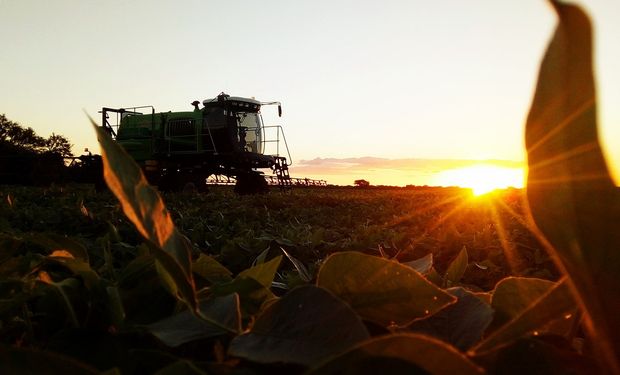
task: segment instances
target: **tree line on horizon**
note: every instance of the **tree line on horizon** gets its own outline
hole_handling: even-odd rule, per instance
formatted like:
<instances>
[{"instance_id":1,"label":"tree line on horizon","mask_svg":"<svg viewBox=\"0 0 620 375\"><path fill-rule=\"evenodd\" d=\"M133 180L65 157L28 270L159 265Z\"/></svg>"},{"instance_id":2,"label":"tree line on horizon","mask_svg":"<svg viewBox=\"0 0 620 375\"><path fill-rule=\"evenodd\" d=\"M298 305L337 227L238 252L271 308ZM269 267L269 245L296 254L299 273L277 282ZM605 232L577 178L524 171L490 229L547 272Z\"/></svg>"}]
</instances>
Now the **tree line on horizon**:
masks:
<instances>
[{"instance_id":1,"label":"tree line on horizon","mask_svg":"<svg viewBox=\"0 0 620 375\"><path fill-rule=\"evenodd\" d=\"M0 184L47 185L54 182L61 182L66 175L65 158L74 156L71 151L72 146L70 142L65 136L53 133L47 138L40 136L30 127L25 127L7 118L5 114L0 114Z\"/></svg>"},{"instance_id":2,"label":"tree line on horizon","mask_svg":"<svg viewBox=\"0 0 620 375\"><path fill-rule=\"evenodd\" d=\"M56 154L62 157L69 157L73 156L71 151L72 145L65 136L53 133L47 138L40 136L30 127L25 127L16 122L8 119L5 114L0 114L0 155L15 154L43 154L47 153Z\"/></svg>"}]
</instances>

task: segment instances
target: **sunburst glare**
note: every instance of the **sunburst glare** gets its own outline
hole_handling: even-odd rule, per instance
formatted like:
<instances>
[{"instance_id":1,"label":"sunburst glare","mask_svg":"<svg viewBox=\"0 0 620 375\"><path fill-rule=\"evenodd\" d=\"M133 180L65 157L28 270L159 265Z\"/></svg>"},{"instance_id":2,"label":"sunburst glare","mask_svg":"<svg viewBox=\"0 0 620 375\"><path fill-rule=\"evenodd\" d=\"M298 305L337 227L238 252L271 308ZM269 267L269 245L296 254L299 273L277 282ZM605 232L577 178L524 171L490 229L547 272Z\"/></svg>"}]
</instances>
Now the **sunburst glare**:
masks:
<instances>
[{"instance_id":1,"label":"sunburst glare","mask_svg":"<svg viewBox=\"0 0 620 375\"><path fill-rule=\"evenodd\" d=\"M524 172L522 168L512 168L504 167L488 164L478 164L472 166L456 169L452 169L441 172L437 178L437 184L444 186L458 186L472 189L473 194L476 196L482 195L497 189L501 189L511 187L519 188L523 187L524 179Z\"/></svg>"}]
</instances>

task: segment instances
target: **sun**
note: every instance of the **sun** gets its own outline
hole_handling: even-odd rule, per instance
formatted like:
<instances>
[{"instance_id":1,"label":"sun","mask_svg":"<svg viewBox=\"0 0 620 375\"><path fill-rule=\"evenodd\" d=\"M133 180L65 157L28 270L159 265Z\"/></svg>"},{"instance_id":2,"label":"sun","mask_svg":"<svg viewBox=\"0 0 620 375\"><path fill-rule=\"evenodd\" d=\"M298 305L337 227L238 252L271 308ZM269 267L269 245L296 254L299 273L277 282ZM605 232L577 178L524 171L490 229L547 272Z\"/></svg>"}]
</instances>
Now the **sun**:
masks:
<instances>
[{"instance_id":1,"label":"sun","mask_svg":"<svg viewBox=\"0 0 620 375\"><path fill-rule=\"evenodd\" d=\"M437 183L442 186L458 186L472 189L474 196L479 196L490 192L497 189L501 189L511 187L519 188L523 187L524 176L524 172L522 168L511 168L488 164L479 164L457 169L452 169L440 172L437 178Z\"/></svg>"}]
</instances>

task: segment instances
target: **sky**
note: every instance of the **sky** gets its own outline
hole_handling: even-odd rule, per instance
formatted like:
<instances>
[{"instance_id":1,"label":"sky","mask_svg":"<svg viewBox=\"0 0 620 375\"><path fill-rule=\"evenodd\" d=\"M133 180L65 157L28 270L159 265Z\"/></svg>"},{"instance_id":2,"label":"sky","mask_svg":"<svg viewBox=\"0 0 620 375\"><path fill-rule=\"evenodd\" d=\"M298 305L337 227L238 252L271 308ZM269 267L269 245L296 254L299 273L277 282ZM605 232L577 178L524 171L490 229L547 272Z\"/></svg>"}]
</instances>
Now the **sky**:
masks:
<instances>
[{"instance_id":1,"label":"sky","mask_svg":"<svg viewBox=\"0 0 620 375\"><path fill-rule=\"evenodd\" d=\"M557 19L545 0L442 0L430 1L408 0L362 1L328 0L219 1L115 0L0 0L0 113L42 135L63 134L73 142L76 155L84 149L99 150L84 111L96 118L101 107L127 107L152 104L157 111L191 110L190 102L215 97L219 92L283 103L283 118L278 118L274 108L263 108L265 123L283 125L293 162L292 174L301 177L322 178L334 183L351 184L355 178L366 178L377 184L433 184L441 170L490 159L521 163L525 160L523 135L524 125L535 85L538 66ZM615 174L620 175L620 34L620 2L613 0L577 0L592 16L595 26L595 60L598 82L600 133Z\"/></svg>"}]
</instances>

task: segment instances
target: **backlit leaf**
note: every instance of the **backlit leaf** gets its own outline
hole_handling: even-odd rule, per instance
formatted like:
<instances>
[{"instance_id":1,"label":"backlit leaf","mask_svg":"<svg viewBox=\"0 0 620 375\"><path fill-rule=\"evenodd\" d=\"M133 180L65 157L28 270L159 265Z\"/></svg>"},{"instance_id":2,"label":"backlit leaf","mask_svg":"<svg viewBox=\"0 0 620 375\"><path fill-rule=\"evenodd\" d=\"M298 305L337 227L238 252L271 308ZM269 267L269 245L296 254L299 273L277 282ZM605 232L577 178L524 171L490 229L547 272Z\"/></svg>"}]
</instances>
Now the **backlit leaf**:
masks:
<instances>
[{"instance_id":1,"label":"backlit leaf","mask_svg":"<svg viewBox=\"0 0 620 375\"><path fill-rule=\"evenodd\" d=\"M242 278L245 277L249 277L254 279L264 286L268 288L270 287L282 259L282 256L277 256L267 262L260 264L254 266L239 273L238 277Z\"/></svg>"},{"instance_id":2,"label":"backlit leaf","mask_svg":"<svg viewBox=\"0 0 620 375\"><path fill-rule=\"evenodd\" d=\"M400 375L424 373L439 375L450 375L455 374L466 375L483 373L482 369L477 366L461 353L451 346L441 341L427 336L416 334L395 334L371 339L328 361L313 368L307 375L366 374L388 373Z\"/></svg>"},{"instance_id":3,"label":"backlit leaf","mask_svg":"<svg viewBox=\"0 0 620 375\"><path fill-rule=\"evenodd\" d=\"M555 286L555 283L547 280L533 278L513 277L509 277L500 281L493 292L491 305L495 310L495 314L492 326L496 328L513 319L527 309L530 305Z\"/></svg>"},{"instance_id":4,"label":"backlit leaf","mask_svg":"<svg viewBox=\"0 0 620 375\"><path fill-rule=\"evenodd\" d=\"M52 233L47 233L43 235L30 236L32 241L46 248L53 252L59 250L68 252L72 257L77 258L87 263L89 262L89 255L87 249L80 243L68 237Z\"/></svg>"},{"instance_id":5,"label":"backlit leaf","mask_svg":"<svg viewBox=\"0 0 620 375\"><path fill-rule=\"evenodd\" d=\"M536 91L526 124L526 143L529 167L527 193L533 219L553 248L561 269L565 270L585 312L585 316L600 357L604 359L611 372L620 373L620 318L620 280L617 275L620 268L620 229L620 194L610 176L597 134L596 93L592 57L592 29L588 16L577 6L557 1L551 1L559 17L559 23L541 64Z\"/></svg>"},{"instance_id":6,"label":"backlit leaf","mask_svg":"<svg viewBox=\"0 0 620 375\"><path fill-rule=\"evenodd\" d=\"M422 274L427 274L432 269L433 265L433 254L429 253L423 257L409 262L403 262L402 264L406 265L412 268Z\"/></svg>"},{"instance_id":7,"label":"backlit leaf","mask_svg":"<svg viewBox=\"0 0 620 375\"><path fill-rule=\"evenodd\" d=\"M369 335L362 321L348 305L324 289L309 285L294 289L279 300L269 305L257 318L250 331L233 339L230 345L229 354L262 363L287 362L309 366L332 355L343 351L367 339Z\"/></svg>"},{"instance_id":8,"label":"backlit leaf","mask_svg":"<svg viewBox=\"0 0 620 375\"><path fill-rule=\"evenodd\" d=\"M445 275L445 281L447 286L451 286L460 281L464 274L466 270L468 263L468 255L467 250L464 246L455 259L449 265Z\"/></svg>"},{"instance_id":9,"label":"backlit leaf","mask_svg":"<svg viewBox=\"0 0 620 375\"><path fill-rule=\"evenodd\" d=\"M280 247L281 250L285 255L293 264L298 273L300 278L306 283L311 281L312 280L312 276L308 271L304 264L300 261L288 253L284 248Z\"/></svg>"},{"instance_id":10,"label":"backlit leaf","mask_svg":"<svg viewBox=\"0 0 620 375\"><path fill-rule=\"evenodd\" d=\"M535 301L524 311L519 315L496 331L479 344L472 350L479 353L490 350L497 346L507 344L527 334L532 333L550 323L558 319L563 319L564 315L573 311L575 303L566 280L556 283L550 290Z\"/></svg>"},{"instance_id":11,"label":"backlit leaf","mask_svg":"<svg viewBox=\"0 0 620 375\"><path fill-rule=\"evenodd\" d=\"M368 255L357 252L342 252L333 254L327 258L319 271L317 285L327 289L351 305L356 312L365 319L387 326L392 324L401 325L406 325L417 319L429 316L446 306L455 302L456 298L445 292L428 281L416 271L395 261Z\"/></svg>"},{"instance_id":12,"label":"backlit leaf","mask_svg":"<svg viewBox=\"0 0 620 375\"><path fill-rule=\"evenodd\" d=\"M178 232L173 223L170 215L156 189L149 185L139 166L135 162L104 130L93 122L101 148L104 167L104 175L107 185L120 202L124 212L142 236L151 243L156 257L165 270L176 283L180 295L194 310L196 307L196 298L192 275L190 254L191 246L186 238Z\"/></svg>"},{"instance_id":13,"label":"backlit leaf","mask_svg":"<svg viewBox=\"0 0 620 375\"><path fill-rule=\"evenodd\" d=\"M213 258L205 254L201 254L198 258L193 264L192 271L212 283L221 283L228 282L232 281L231 272L219 262Z\"/></svg>"}]
</instances>

